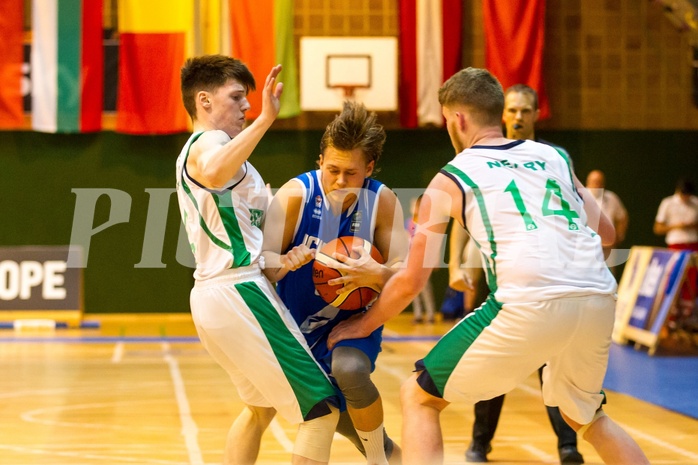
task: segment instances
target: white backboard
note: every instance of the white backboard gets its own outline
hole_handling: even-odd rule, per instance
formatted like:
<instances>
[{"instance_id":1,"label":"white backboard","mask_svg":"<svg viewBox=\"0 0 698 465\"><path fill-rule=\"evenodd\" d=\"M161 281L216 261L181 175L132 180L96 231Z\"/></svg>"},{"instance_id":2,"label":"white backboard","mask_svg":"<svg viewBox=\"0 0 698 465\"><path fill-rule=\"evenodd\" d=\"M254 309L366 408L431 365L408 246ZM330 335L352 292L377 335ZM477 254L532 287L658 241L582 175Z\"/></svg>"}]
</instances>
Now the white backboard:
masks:
<instances>
[{"instance_id":1,"label":"white backboard","mask_svg":"<svg viewBox=\"0 0 698 465\"><path fill-rule=\"evenodd\" d=\"M307 111L328 111L341 110L343 102L348 98L353 98L364 103L369 110L384 111L398 110L397 88L397 39L393 37L302 37L300 43L300 54L301 108ZM345 96L346 86L353 86L353 96Z\"/></svg>"}]
</instances>

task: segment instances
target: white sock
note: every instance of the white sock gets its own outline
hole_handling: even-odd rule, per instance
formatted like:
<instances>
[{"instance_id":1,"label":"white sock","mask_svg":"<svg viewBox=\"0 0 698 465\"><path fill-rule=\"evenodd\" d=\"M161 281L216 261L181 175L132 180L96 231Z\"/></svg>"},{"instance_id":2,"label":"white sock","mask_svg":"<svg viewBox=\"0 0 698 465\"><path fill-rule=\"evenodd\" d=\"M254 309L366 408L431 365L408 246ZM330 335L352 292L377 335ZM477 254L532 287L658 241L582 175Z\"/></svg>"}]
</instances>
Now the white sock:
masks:
<instances>
[{"instance_id":1,"label":"white sock","mask_svg":"<svg viewBox=\"0 0 698 465\"><path fill-rule=\"evenodd\" d=\"M385 453L384 446L384 439L383 424L382 424L373 431L367 432L356 430L358 435L361 439L365 449L367 462L368 465L387 465L388 463Z\"/></svg>"}]
</instances>

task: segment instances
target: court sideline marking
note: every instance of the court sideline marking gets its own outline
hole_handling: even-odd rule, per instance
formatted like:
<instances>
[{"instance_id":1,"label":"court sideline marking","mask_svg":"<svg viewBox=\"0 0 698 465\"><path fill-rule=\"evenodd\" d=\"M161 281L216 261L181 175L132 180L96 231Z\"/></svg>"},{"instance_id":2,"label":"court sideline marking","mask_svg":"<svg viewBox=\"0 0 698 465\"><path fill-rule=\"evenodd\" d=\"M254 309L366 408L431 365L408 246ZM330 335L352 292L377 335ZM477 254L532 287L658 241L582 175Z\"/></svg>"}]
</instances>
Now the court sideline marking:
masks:
<instances>
[{"instance_id":1,"label":"court sideline marking","mask_svg":"<svg viewBox=\"0 0 698 465\"><path fill-rule=\"evenodd\" d=\"M171 354L169 342L163 342L161 346L163 354L163 358L168 365L175 392L180 419L182 426L181 432L184 437L190 464L195 465L205 465L198 441L198 427L192 416L183 380L177 359Z\"/></svg>"}]
</instances>

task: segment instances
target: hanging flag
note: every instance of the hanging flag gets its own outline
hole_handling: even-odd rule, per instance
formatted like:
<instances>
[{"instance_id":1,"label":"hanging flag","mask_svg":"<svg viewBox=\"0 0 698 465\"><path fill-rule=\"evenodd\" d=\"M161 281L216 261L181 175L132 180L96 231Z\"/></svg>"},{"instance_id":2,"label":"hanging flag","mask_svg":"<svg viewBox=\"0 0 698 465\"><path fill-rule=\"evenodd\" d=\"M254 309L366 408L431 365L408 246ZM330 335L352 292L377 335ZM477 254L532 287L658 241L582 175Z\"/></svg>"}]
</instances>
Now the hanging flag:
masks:
<instances>
[{"instance_id":1,"label":"hanging flag","mask_svg":"<svg viewBox=\"0 0 698 465\"><path fill-rule=\"evenodd\" d=\"M247 113L247 118L255 118L260 115L262 105L261 88L272 67L277 64L282 64L283 69L278 79L284 84L279 118L289 118L301 113L293 31L293 0L229 0L232 32L232 55L241 60L250 68L259 89L248 96L252 108Z\"/></svg>"},{"instance_id":2,"label":"hanging flag","mask_svg":"<svg viewBox=\"0 0 698 465\"><path fill-rule=\"evenodd\" d=\"M198 18L195 18L194 31L195 48L194 55L213 54L221 54L231 56L231 42L230 19L228 0L199 0Z\"/></svg>"},{"instance_id":3,"label":"hanging flag","mask_svg":"<svg viewBox=\"0 0 698 465\"><path fill-rule=\"evenodd\" d=\"M462 40L462 0L400 0L400 45L401 67L399 90L401 124L405 127L411 128L419 126L431 125L442 126L443 119L438 101L438 90L445 80L461 68Z\"/></svg>"},{"instance_id":4,"label":"hanging flag","mask_svg":"<svg viewBox=\"0 0 698 465\"><path fill-rule=\"evenodd\" d=\"M180 71L191 45L187 32L193 24L193 0L119 0L118 6L120 41L116 131L131 134L163 134L189 131L189 118L182 104L180 86Z\"/></svg>"},{"instance_id":5,"label":"hanging flag","mask_svg":"<svg viewBox=\"0 0 698 465\"><path fill-rule=\"evenodd\" d=\"M102 0L33 0L32 9L33 30L31 56L32 98L32 128L37 131L70 133L100 131L103 102L103 75L104 64L102 42Z\"/></svg>"},{"instance_id":6,"label":"hanging flag","mask_svg":"<svg viewBox=\"0 0 698 465\"><path fill-rule=\"evenodd\" d=\"M520 0L504 2L496 0L483 0L483 15L486 47L485 54L486 68L496 76L505 89L514 84L521 83L528 85L537 91L539 99L540 118L546 118L550 116L549 104L544 85L543 59L545 42L545 14L546 4L545 0Z\"/></svg>"},{"instance_id":7,"label":"hanging flag","mask_svg":"<svg viewBox=\"0 0 698 465\"><path fill-rule=\"evenodd\" d=\"M23 3L15 0L0 0L0 9L3 13L0 17L0 50L3 50L0 54L0 129L14 129L21 128L24 123L22 94L21 90L23 53Z\"/></svg>"}]
</instances>

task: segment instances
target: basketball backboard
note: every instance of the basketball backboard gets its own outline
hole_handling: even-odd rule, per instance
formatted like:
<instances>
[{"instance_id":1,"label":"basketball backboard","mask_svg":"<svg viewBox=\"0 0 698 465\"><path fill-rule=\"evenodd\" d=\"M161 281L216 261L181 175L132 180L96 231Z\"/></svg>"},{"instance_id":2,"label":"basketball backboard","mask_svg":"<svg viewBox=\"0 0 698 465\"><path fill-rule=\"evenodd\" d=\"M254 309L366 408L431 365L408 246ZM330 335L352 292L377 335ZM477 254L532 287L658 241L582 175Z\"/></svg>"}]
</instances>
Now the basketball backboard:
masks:
<instances>
[{"instance_id":1,"label":"basketball backboard","mask_svg":"<svg viewBox=\"0 0 698 465\"><path fill-rule=\"evenodd\" d=\"M308 111L326 111L341 110L343 102L348 99L355 99L364 103L369 110L390 111L397 109L397 39L393 37L302 37L301 42L301 109Z\"/></svg>"}]
</instances>

